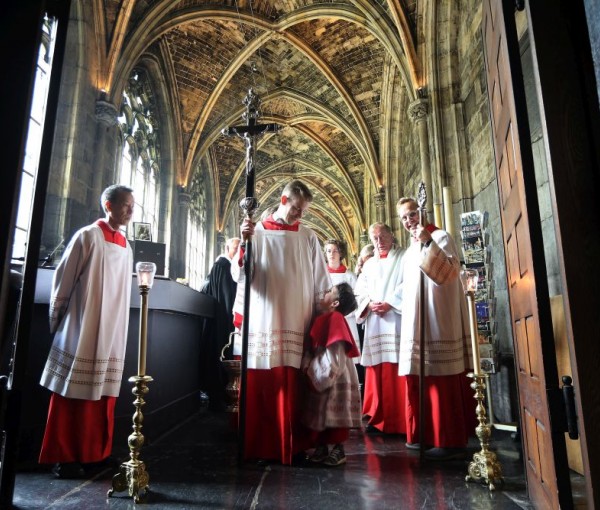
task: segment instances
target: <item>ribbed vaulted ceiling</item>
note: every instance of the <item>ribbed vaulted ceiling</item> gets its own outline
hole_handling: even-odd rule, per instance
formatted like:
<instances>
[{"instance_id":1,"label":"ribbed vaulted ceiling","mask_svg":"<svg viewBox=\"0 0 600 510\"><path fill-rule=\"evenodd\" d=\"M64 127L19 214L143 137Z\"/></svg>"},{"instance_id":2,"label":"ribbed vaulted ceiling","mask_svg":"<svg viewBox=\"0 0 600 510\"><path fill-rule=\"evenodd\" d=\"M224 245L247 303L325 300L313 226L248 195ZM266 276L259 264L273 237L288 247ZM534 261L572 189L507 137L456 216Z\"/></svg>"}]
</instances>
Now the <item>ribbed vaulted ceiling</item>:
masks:
<instances>
[{"instance_id":1,"label":"ribbed vaulted ceiling","mask_svg":"<svg viewBox=\"0 0 600 510\"><path fill-rule=\"evenodd\" d=\"M410 96L418 88L422 69L416 57L414 38L417 1L398 0L180 0L95 0L97 9L105 11L106 50L104 87L117 105L128 75L144 55L158 56L173 103L173 121L181 131L176 149L180 166L176 180L186 187L202 162L213 178L216 228L220 231L230 214L236 214L240 197L244 195L244 145L241 139L220 134L225 126L240 124L244 98L250 86L262 97L261 122L277 122L284 127L278 133L261 136L256 153L256 192L262 206L277 203L282 184L291 177L303 178L315 193L315 200L304 221L316 230L321 239L335 237L347 240L353 252L358 246L357 233L365 229L365 182L375 189L385 184L379 160L383 115L381 98L385 65L396 66Z\"/></svg>"}]
</instances>

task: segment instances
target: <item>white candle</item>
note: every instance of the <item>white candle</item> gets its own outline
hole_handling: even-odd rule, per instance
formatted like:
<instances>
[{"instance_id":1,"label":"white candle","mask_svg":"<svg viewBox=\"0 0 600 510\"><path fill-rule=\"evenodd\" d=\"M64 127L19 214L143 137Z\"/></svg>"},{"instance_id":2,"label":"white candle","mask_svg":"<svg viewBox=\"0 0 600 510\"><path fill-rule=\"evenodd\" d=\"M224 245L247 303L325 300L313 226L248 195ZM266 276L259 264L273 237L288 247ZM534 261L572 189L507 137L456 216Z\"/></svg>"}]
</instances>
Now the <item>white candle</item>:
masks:
<instances>
[{"instance_id":1,"label":"white candle","mask_svg":"<svg viewBox=\"0 0 600 510\"><path fill-rule=\"evenodd\" d=\"M467 298L469 306L470 327L473 362L475 375L480 375L481 373L480 358L477 328L477 324L475 306L474 297L472 293L468 293Z\"/></svg>"},{"instance_id":2,"label":"white candle","mask_svg":"<svg viewBox=\"0 0 600 510\"><path fill-rule=\"evenodd\" d=\"M143 292L141 296L140 321L139 343L138 352L138 376L146 376L147 337L147 313L148 307L147 292Z\"/></svg>"}]
</instances>

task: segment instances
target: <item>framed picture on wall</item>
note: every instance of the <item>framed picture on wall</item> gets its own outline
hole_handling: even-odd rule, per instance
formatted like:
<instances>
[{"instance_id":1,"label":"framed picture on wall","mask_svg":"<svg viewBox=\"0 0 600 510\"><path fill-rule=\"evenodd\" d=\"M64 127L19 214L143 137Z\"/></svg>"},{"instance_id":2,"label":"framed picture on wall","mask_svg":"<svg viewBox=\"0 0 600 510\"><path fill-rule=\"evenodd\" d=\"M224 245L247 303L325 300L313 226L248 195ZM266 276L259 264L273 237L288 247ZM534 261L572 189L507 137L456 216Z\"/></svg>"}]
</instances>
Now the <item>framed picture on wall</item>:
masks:
<instances>
[{"instance_id":1,"label":"framed picture on wall","mask_svg":"<svg viewBox=\"0 0 600 510\"><path fill-rule=\"evenodd\" d=\"M138 222L134 222L133 225L134 236L134 240L152 241L151 227L151 223Z\"/></svg>"}]
</instances>

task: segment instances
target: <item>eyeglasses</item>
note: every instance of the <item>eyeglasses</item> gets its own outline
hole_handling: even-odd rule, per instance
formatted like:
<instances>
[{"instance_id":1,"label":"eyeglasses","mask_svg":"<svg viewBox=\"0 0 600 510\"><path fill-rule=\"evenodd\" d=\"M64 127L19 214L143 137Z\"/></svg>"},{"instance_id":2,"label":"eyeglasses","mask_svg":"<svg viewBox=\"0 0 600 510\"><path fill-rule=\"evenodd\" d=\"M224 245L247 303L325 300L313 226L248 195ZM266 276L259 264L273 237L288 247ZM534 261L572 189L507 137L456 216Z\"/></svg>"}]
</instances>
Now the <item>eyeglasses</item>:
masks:
<instances>
[{"instance_id":1,"label":"eyeglasses","mask_svg":"<svg viewBox=\"0 0 600 510\"><path fill-rule=\"evenodd\" d=\"M409 219L411 220L415 218L419 213L419 211L415 210L413 210L404 215L405 216L400 217L400 221L403 222L407 221Z\"/></svg>"}]
</instances>

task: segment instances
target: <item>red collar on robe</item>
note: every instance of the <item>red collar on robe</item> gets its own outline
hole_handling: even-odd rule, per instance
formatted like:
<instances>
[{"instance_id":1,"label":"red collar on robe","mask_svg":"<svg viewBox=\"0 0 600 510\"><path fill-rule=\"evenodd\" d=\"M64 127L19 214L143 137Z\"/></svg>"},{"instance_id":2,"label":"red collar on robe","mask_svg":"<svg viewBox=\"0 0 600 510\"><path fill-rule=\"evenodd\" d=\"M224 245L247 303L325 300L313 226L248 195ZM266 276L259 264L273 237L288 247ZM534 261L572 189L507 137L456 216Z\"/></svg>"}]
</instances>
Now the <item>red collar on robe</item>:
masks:
<instances>
[{"instance_id":1,"label":"red collar on robe","mask_svg":"<svg viewBox=\"0 0 600 510\"><path fill-rule=\"evenodd\" d=\"M300 223L299 221L291 225L281 222L277 222L273 217L273 215L269 215L266 219L261 222L266 230L279 230L298 231Z\"/></svg>"},{"instance_id":2,"label":"red collar on robe","mask_svg":"<svg viewBox=\"0 0 600 510\"><path fill-rule=\"evenodd\" d=\"M314 352L319 347L327 348L335 342L342 341L346 343L346 353L348 357L353 358L360 356L360 353L357 348L350 329L344 316L339 312L335 310L321 314L315 317L310 332L311 346Z\"/></svg>"},{"instance_id":3,"label":"red collar on robe","mask_svg":"<svg viewBox=\"0 0 600 510\"><path fill-rule=\"evenodd\" d=\"M100 219L95 222L101 229L104 235L105 241L113 243L118 245L122 247L126 247L127 243L126 238L117 230L113 230L105 220Z\"/></svg>"},{"instance_id":4,"label":"red collar on robe","mask_svg":"<svg viewBox=\"0 0 600 510\"><path fill-rule=\"evenodd\" d=\"M346 273L347 269L342 263L337 269L332 268L329 266L327 266L328 272L331 273Z\"/></svg>"}]
</instances>

